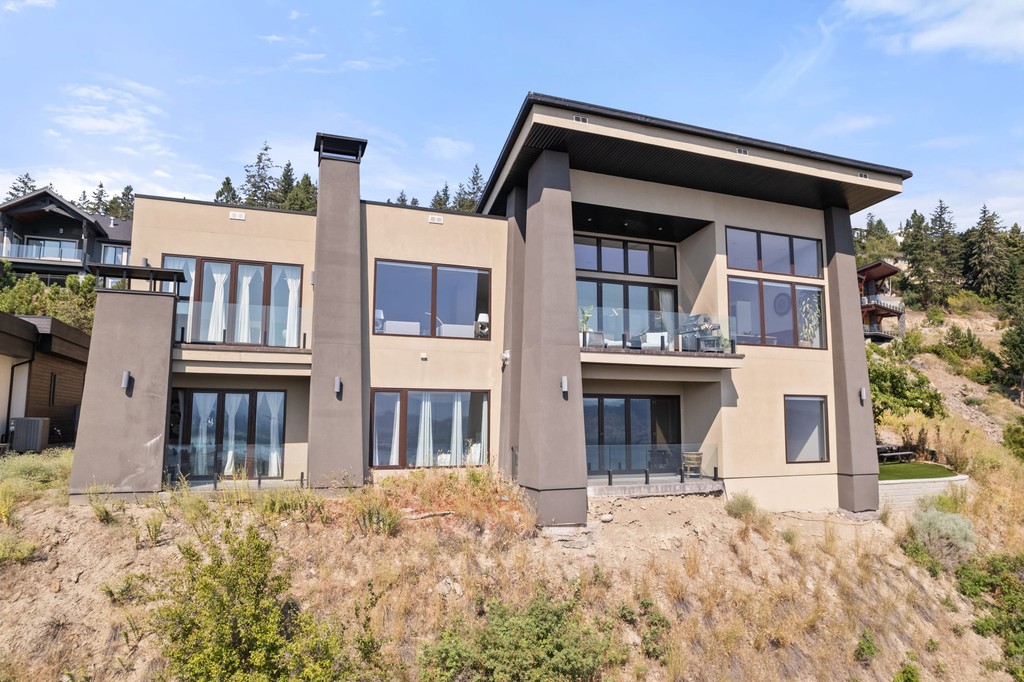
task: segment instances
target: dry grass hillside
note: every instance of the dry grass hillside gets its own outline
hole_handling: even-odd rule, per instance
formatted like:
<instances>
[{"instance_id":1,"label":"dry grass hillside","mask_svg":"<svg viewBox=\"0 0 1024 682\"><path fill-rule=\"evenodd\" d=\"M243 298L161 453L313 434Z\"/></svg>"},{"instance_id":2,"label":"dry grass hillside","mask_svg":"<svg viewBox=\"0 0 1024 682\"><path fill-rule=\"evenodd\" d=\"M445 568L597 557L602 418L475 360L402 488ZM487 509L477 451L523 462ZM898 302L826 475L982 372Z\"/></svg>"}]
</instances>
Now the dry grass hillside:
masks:
<instances>
[{"instance_id":1,"label":"dry grass hillside","mask_svg":"<svg viewBox=\"0 0 1024 682\"><path fill-rule=\"evenodd\" d=\"M952 569L929 571L901 549L911 518L885 512L860 517L830 513L767 514L741 496L595 500L585 529L538 531L519 489L485 471L416 473L357 493L320 496L299 490L255 491L240 483L209 498L179 490L125 504L96 493L90 505L68 506L65 493L70 451L0 461L0 680L219 679L176 668L166 608L184 589L204 584L182 573L191 543L202 566L227 565L214 548L230 547L250 526L267 543L273 574L287 577L271 605L285 615L285 638L302 640L299 613L338 637L287 654L291 666L324 655L353 663L315 674L307 667L289 679L529 679L523 661L562 665L563 679L646 680L1009 680L1001 638L976 634L973 626L985 613L978 603L961 595ZM883 430L894 438L920 431L944 461L972 476L971 493L941 502L973 523L978 553L1024 552L1024 466L990 436L1020 412L1012 402L947 371L936 358L923 358L923 369L945 390L950 416L940 421L915 415L884 419ZM217 585L206 593L237 604L268 585L257 580L236 593ZM259 556L232 565L243 577L259 564ZM213 616L192 604L189 617Z\"/></svg>"}]
</instances>

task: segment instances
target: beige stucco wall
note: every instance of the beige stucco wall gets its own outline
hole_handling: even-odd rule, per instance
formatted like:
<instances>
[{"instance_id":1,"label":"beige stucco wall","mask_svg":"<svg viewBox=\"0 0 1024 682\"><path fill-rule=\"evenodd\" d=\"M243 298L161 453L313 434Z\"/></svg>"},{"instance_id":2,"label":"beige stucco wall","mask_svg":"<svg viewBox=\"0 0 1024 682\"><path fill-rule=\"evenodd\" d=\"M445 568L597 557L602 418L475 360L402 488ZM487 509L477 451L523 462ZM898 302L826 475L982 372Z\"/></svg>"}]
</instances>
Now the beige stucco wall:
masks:
<instances>
[{"instance_id":1,"label":"beige stucco wall","mask_svg":"<svg viewBox=\"0 0 1024 682\"><path fill-rule=\"evenodd\" d=\"M285 402L285 446L283 460L283 479L298 480L301 472L305 472L308 478L307 456L309 400L309 377L255 377L219 375L202 375L173 373L171 377L172 390L188 388L226 390L236 389L249 390L286 391Z\"/></svg>"},{"instance_id":2,"label":"beige stucco wall","mask_svg":"<svg viewBox=\"0 0 1024 682\"><path fill-rule=\"evenodd\" d=\"M373 319L374 261L378 259L491 268L490 316L491 335L489 340L370 335L370 387L378 388L490 390L489 408L490 461L496 464L497 442L501 427L499 406L502 370L501 356L504 336L507 229L507 220L479 216L431 212L426 210L371 204L363 204L367 237L367 273L370 294L368 319ZM444 224L430 224L427 219L433 215L443 217Z\"/></svg>"},{"instance_id":3,"label":"beige stucco wall","mask_svg":"<svg viewBox=\"0 0 1024 682\"><path fill-rule=\"evenodd\" d=\"M269 263L302 265L301 321L300 344L303 333L311 340L313 293L313 270L315 243L316 217L309 214L168 199L138 197L136 201L132 236L131 265L141 265L146 258L152 266L161 267L163 255L197 256ZM228 217L231 212L243 212L246 220L233 220Z\"/></svg>"},{"instance_id":4,"label":"beige stucco wall","mask_svg":"<svg viewBox=\"0 0 1024 682\"><path fill-rule=\"evenodd\" d=\"M728 371L729 382L723 385L721 411L712 422L721 434L718 461L720 475L748 486L766 508L820 508L838 506L834 449L836 430L832 350L742 345L736 349L745 356L737 368ZM680 305L685 313L688 302L697 311L715 315L725 324L728 319L728 275L810 284L824 288L827 310L830 291L825 277L807 278L727 269L725 226L742 227L821 240L824 257L824 219L821 211L573 170L571 177L574 201L708 220L710 225L678 245ZM783 395L822 395L828 399L828 432L831 460L820 463L786 464ZM687 436L687 404L695 405L696 399L684 400L684 432ZM826 339L831 339L829 316L825 315ZM700 407L700 422L710 420ZM697 392L705 399L711 395L705 390ZM683 383L678 394L686 396Z\"/></svg>"}]
</instances>

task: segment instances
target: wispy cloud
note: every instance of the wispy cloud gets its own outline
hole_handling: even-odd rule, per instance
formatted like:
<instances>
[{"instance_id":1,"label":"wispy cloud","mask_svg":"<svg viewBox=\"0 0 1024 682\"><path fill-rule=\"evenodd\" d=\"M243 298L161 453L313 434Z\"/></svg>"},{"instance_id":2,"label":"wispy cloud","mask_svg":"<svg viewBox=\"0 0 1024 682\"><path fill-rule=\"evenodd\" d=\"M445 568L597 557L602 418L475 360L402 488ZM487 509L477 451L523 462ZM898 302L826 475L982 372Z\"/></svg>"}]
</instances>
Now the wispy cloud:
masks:
<instances>
[{"instance_id":1,"label":"wispy cloud","mask_svg":"<svg viewBox=\"0 0 1024 682\"><path fill-rule=\"evenodd\" d=\"M152 172L152 176L164 179L168 179L172 177L170 173L157 169Z\"/></svg>"},{"instance_id":2,"label":"wispy cloud","mask_svg":"<svg viewBox=\"0 0 1024 682\"><path fill-rule=\"evenodd\" d=\"M817 66L828 59L834 51L833 26L819 21L813 33L804 36L799 43L810 46L796 49L785 48L782 58L768 71L757 86L757 92L762 98L775 100L784 97L800 80Z\"/></svg>"},{"instance_id":3,"label":"wispy cloud","mask_svg":"<svg viewBox=\"0 0 1024 682\"><path fill-rule=\"evenodd\" d=\"M301 53L293 55L289 61L298 62L317 61L325 58L327 54L321 53Z\"/></svg>"},{"instance_id":4,"label":"wispy cloud","mask_svg":"<svg viewBox=\"0 0 1024 682\"><path fill-rule=\"evenodd\" d=\"M385 10L383 8L383 4L382 0L371 0L370 6L371 10L371 16L382 16L386 14Z\"/></svg>"},{"instance_id":5,"label":"wispy cloud","mask_svg":"<svg viewBox=\"0 0 1024 682\"><path fill-rule=\"evenodd\" d=\"M54 8L57 4L56 0L9 0L3 3L2 9L7 12L18 12L26 8L33 7Z\"/></svg>"},{"instance_id":6,"label":"wispy cloud","mask_svg":"<svg viewBox=\"0 0 1024 682\"><path fill-rule=\"evenodd\" d=\"M868 115L855 115L843 114L824 124L817 129L816 134L824 136L837 136L860 132L868 129L873 128L885 123L886 119L880 117Z\"/></svg>"},{"instance_id":7,"label":"wispy cloud","mask_svg":"<svg viewBox=\"0 0 1024 682\"><path fill-rule=\"evenodd\" d=\"M943 3L932 0L843 0L843 6L850 17L878 22L871 29L878 32L880 41L890 52L935 52L960 49L988 58L1010 61L1024 60L1024 4L1018 0L949 0Z\"/></svg>"},{"instance_id":8,"label":"wispy cloud","mask_svg":"<svg viewBox=\"0 0 1024 682\"><path fill-rule=\"evenodd\" d=\"M279 35L275 34L271 34L269 35L265 35L257 36L258 39L269 43L284 42L285 38Z\"/></svg>"},{"instance_id":9,"label":"wispy cloud","mask_svg":"<svg viewBox=\"0 0 1024 682\"><path fill-rule=\"evenodd\" d=\"M469 154L473 149L472 143L456 140L446 137L431 137L426 140L424 144L424 153L433 158L444 161L448 161L462 158Z\"/></svg>"},{"instance_id":10,"label":"wispy cloud","mask_svg":"<svg viewBox=\"0 0 1024 682\"><path fill-rule=\"evenodd\" d=\"M289 13L288 18L290 20L295 20L304 17L308 16L308 13L303 13L296 9L292 9Z\"/></svg>"}]
</instances>

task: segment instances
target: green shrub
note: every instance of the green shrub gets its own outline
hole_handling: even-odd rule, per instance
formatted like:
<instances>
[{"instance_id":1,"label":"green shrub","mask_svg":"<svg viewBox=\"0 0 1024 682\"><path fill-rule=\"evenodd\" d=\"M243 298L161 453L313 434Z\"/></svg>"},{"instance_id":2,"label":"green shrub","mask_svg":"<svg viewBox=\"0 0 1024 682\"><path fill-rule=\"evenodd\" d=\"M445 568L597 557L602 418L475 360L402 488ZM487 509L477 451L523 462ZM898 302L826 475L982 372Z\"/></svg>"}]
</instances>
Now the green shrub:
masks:
<instances>
[{"instance_id":1,"label":"green shrub","mask_svg":"<svg viewBox=\"0 0 1024 682\"><path fill-rule=\"evenodd\" d=\"M965 329L955 325L951 325L947 330L944 336L942 344L953 352L958 357L964 359L970 359L976 357L980 357L984 354L985 349L980 339L974 333L970 328Z\"/></svg>"},{"instance_id":2,"label":"green shrub","mask_svg":"<svg viewBox=\"0 0 1024 682\"><path fill-rule=\"evenodd\" d=\"M1004 427L1003 434L1003 443L1012 454L1021 459L1024 459L1024 418L1019 417L1017 424L1009 424Z\"/></svg>"},{"instance_id":3,"label":"green shrub","mask_svg":"<svg viewBox=\"0 0 1024 682\"><path fill-rule=\"evenodd\" d=\"M101 585L100 591L115 605L120 606L141 601L147 597L146 584L149 580L148 575L137 573L127 575L117 583Z\"/></svg>"},{"instance_id":4,"label":"green shrub","mask_svg":"<svg viewBox=\"0 0 1024 682\"><path fill-rule=\"evenodd\" d=\"M632 607L627 604L623 604L619 607L618 614L619 618L624 622L631 625L635 625L638 620L637 613Z\"/></svg>"},{"instance_id":5,"label":"green shrub","mask_svg":"<svg viewBox=\"0 0 1024 682\"><path fill-rule=\"evenodd\" d=\"M367 491L359 494L354 498L353 507L355 522L360 531L365 535L377 534L390 537L397 534L401 519L401 512L388 500L386 496L375 491Z\"/></svg>"},{"instance_id":6,"label":"green shrub","mask_svg":"<svg viewBox=\"0 0 1024 682\"><path fill-rule=\"evenodd\" d=\"M951 570L968 560L975 553L975 537L972 525L968 519L960 514L941 511L930 507L916 512L908 529L908 537L921 545L928 555L943 567Z\"/></svg>"},{"instance_id":7,"label":"green shrub","mask_svg":"<svg viewBox=\"0 0 1024 682\"><path fill-rule=\"evenodd\" d=\"M596 680L601 671L624 660L624 653L613 645L609 634L599 632L584 622L575 599L560 601L553 599L542 589L522 610L512 609L497 600L490 601L482 622L470 626L459 619L445 628L435 642L424 647L420 653L421 679L427 682L454 682L458 680L504 680L508 681L575 680Z\"/></svg>"},{"instance_id":8,"label":"green shrub","mask_svg":"<svg viewBox=\"0 0 1024 682\"><path fill-rule=\"evenodd\" d=\"M41 453L9 454L0 456L0 525L14 526L16 522L15 511L22 504L38 497L46 490L51 489L63 490L66 494L71 469L72 453L71 448L50 448Z\"/></svg>"},{"instance_id":9,"label":"green shrub","mask_svg":"<svg viewBox=\"0 0 1024 682\"><path fill-rule=\"evenodd\" d=\"M862 631L855 648L854 655L855 660L867 666L873 658L878 654L880 650L874 639L873 633L866 629Z\"/></svg>"},{"instance_id":10,"label":"green shrub","mask_svg":"<svg viewBox=\"0 0 1024 682\"><path fill-rule=\"evenodd\" d=\"M295 601L284 597L290 583L288 575L274 567L278 554L272 543L252 525L240 531L226 522L219 542L208 536L198 543L179 546L185 565L173 576L167 588L167 602L158 609L154 620L164 656L168 659L170 674L176 679L191 681L288 679L321 682L362 679L390 679L394 673L380 655L380 648L369 627L368 613L362 620L363 630L352 644L344 638L344 626L330 621L320 622L300 611Z\"/></svg>"},{"instance_id":11,"label":"green shrub","mask_svg":"<svg viewBox=\"0 0 1024 682\"><path fill-rule=\"evenodd\" d=\"M653 611L646 614L644 627L641 633L641 650L647 658L663 662L667 653L666 637L670 628L670 623L664 616L657 612Z\"/></svg>"},{"instance_id":12,"label":"green shrub","mask_svg":"<svg viewBox=\"0 0 1024 682\"><path fill-rule=\"evenodd\" d=\"M949 346L944 343L939 343L924 347L924 351L935 355L946 362L950 371L956 374L963 374L965 365L963 359Z\"/></svg>"},{"instance_id":13,"label":"green shrub","mask_svg":"<svg viewBox=\"0 0 1024 682\"><path fill-rule=\"evenodd\" d=\"M937 327L942 325L945 319L945 315L942 309L938 307L929 307L925 312L926 323L931 326Z\"/></svg>"},{"instance_id":14,"label":"green shrub","mask_svg":"<svg viewBox=\"0 0 1024 682\"><path fill-rule=\"evenodd\" d=\"M922 332L918 329L913 329L906 332L903 336L892 341L889 345L889 352L895 357L902 360L907 360L911 359L922 352L924 347Z\"/></svg>"},{"instance_id":15,"label":"green shrub","mask_svg":"<svg viewBox=\"0 0 1024 682\"><path fill-rule=\"evenodd\" d=\"M976 383L987 385L998 382L998 375L996 367L993 361L987 356L981 362L970 365L964 372L964 376L968 379Z\"/></svg>"},{"instance_id":16,"label":"green shrub","mask_svg":"<svg viewBox=\"0 0 1024 682\"><path fill-rule=\"evenodd\" d=\"M323 498L312 490L296 488L284 488L265 491L255 496L254 501L257 511L267 520L280 517L294 517L309 524L318 519L325 521L326 509Z\"/></svg>"},{"instance_id":17,"label":"green shrub","mask_svg":"<svg viewBox=\"0 0 1024 682\"><path fill-rule=\"evenodd\" d=\"M991 306L982 300L975 292L967 290L961 290L947 297L947 308L954 314L962 315L982 311L990 310Z\"/></svg>"},{"instance_id":18,"label":"green shrub","mask_svg":"<svg viewBox=\"0 0 1024 682\"><path fill-rule=\"evenodd\" d=\"M758 508L755 500L748 492L739 492L730 496L725 505L725 510L730 517L742 520L747 520L756 516L758 512Z\"/></svg>"},{"instance_id":19,"label":"green shrub","mask_svg":"<svg viewBox=\"0 0 1024 682\"><path fill-rule=\"evenodd\" d=\"M893 678L893 682L920 682L920 672L917 666L911 663L906 663L897 671Z\"/></svg>"},{"instance_id":20,"label":"green shrub","mask_svg":"<svg viewBox=\"0 0 1024 682\"><path fill-rule=\"evenodd\" d=\"M898 416L903 415L913 409L929 417L945 416L941 393L931 386L926 376L916 369L896 360L891 359L885 354L869 347L868 351L868 366L873 412L876 422L885 412Z\"/></svg>"},{"instance_id":21,"label":"green shrub","mask_svg":"<svg viewBox=\"0 0 1024 682\"><path fill-rule=\"evenodd\" d=\"M0 534L0 567L13 563L24 563L33 560L37 547L34 543L26 541L19 541L15 537L4 534Z\"/></svg>"}]
</instances>

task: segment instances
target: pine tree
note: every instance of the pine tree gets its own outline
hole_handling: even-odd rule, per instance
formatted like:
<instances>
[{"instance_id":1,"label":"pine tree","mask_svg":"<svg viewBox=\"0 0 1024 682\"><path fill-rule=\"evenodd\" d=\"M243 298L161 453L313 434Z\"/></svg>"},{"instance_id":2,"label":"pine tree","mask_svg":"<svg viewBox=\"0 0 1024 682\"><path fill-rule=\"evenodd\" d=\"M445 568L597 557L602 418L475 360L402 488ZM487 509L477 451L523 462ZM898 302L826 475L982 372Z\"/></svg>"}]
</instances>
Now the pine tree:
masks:
<instances>
[{"instance_id":1,"label":"pine tree","mask_svg":"<svg viewBox=\"0 0 1024 682\"><path fill-rule=\"evenodd\" d=\"M282 170L281 176L277 181L274 204L282 208L288 196L294 188L296 183L294 172L291 162L287 161Z\"/></svg>"},{"instance_id":2,"label":"pine tree","mask_svg":"<svg viewBox=\"0 0 1024 682\"><path fill-rule=\"evenodd\" d=\"M940 199L931 217L931 233L937 242L937 250L941 261L939 266L940 274L947 282L949 289L947 295L954 293L960 286L963 268L963 242L961 236L956 232L956 227L951 209Z\"/></svg>"},{"instance_id":3,"label":"pine tree","mask_svg":"<svg viewBox=\"0 0 1024 682\"><path fill-rule=\"evenodd\" d=\"M452 207L452 200L448 183L445 181L443 188L435 193L430 205L430 209L445 210Z\"/></svg>"},{"instance_id":4,"label":"pine tree","mask_svg":"<svg viewBox=\"0 0 1024 682\"><path fill-rule=\"evenodd\" d=\"M239 196L232 183L230 177L225 177L221 187L216 193L214 198L214 202L219 203L232 204L236 205L241 203Z\"/></svg>"},{"instance_id":5,"label":"pine tree","mask_svg":"<svg viewBox=\"0 0 1024 682\"><path fill-rule=\"evenodd\" d=\"M283 203L282 208L289 210L302 211L315 213L317 208L317 188L307 173L302 176Z\"/></svg>"},{"instance_id":6,"label":"pine tree","mask_svg":"<svg viewBox=\"0 0 1024 682\"><path fill-rule=\"evenodd\" d=\"M37 187L35 182L28 172L22 175L17 177L12 183L6 196L4 202L10 201L35 191Z\"/></svg>"},{"instance_id":7,"label":"pine tree","mask_svg":"<svg viewBox=\"0 0 1024 682\"><path fill-rule=\"evenodd\" d=\"M895 236L889 232L883 220L877 219L874 215L869 213L866 222L866 226L855 239L855 252L858 266L881 260L892 261L900 249Z\"/></svg>"},{"instance_id":8,"label":"pine tree","mask_svg":"<svg viewBox=\"0 0 1024 682\"><path fill-rule=\"evenodd\" d=\"M409 205L412 206L419 206L420 204L418 198L414 197L413 196L410 200Z\"/></svg>"},{"instance_id":9,"label":"pine tree","mask_svg":"<svg viewBox=\"0 0 1024 682\"><path fill-rule=\"evenodd\" d=\"M100 181L97 187L92 194L87 207L88 211L95 214L106 215L108 208L109 200L109 196L105 189L102 181Z\"/></svg>"},{"instance_id":10,"label":"pine tree","mask_svg":"<svg viewBox=\"0 0 1024 682\"><path fill-rule=\"evenodd\" d=\"M937 245L931 234L931 228L922 214L914 210L910 218L904 223L902 231L903 236L902 249L908 265L904 275L906 282L906 289L912 293L923 307L930 307L934 305L940 305L945 302L935 285L937 276L935 269Z\"/></svg>"},{"instance_id":11,"label":"pine tree","mask_svg":"<svg viewBox=\"0 0 1024 682\"><path fill-rule=\"evenodd\" d=\"M1021 309L1017 309L1012 317L1011 325L1004 333L1000 341L1000 356L1006 368L1020 378L1020 391L1018 397L1018 402L1024 405L1024 313Z\"/></svg>"},{"instance_id":12,"label":"pine tree","mask_svg":"<svg viewBox=\"0 0 1024 682\"><path fill-rule=\"evenodd\" d=\"M1008 265L1005 244L998 215L983 206L977 224L965 233L965 246L964 275L966 286L983 298L994 298L998 293L1001 281L1005 275Z\"/></svg>"},{"instance_id":13,"label":"pine tree","mask_svg":"<svg viewBox=\"0 0 1024 682\"><path fill-rule=\"evenodd\" d=\"M270 148L266 140L258 153L255 162L244 167L246 177L242 189L243 203L250 206L265 207L274 207L277 187L277 180L272 173L275 166L270 156Z\"/></svg>"},{"instance_id":14,"label":"pine tree","mask_svg":"<svg viewBox=\"0 0 1024 682\"><path fill-rule=\"evenodd\" d=\"M999 295L1004 305L1010 309L1024 309L1024 234L1019 224L1015 223L1005 235L1005 241L1007 257L1007 275L1003 280Z\"/></svg>"},{"instance_id":15,"label":"pine tree","mask_svg":"<svg viewBox=\"0 0 1024 682\"><path fill-rule=\"evenodd\" d=\"M396 205L403 205L403 206L408 204L408 200L404 190L401 190L395 201Z\"/></svg>"},{"instance_id":16,"label":"pine tree","mask_svg":"<svg viewBox=\"0 0 1024 682\"><path fill-rule=\"evenodd\" d=\"M125 186L120 195L114 196L110 201L107 208L107 214L111 216L125 220L132 220L134 211L134 191L131 185Z\"/></svg>"}]
</instances>

